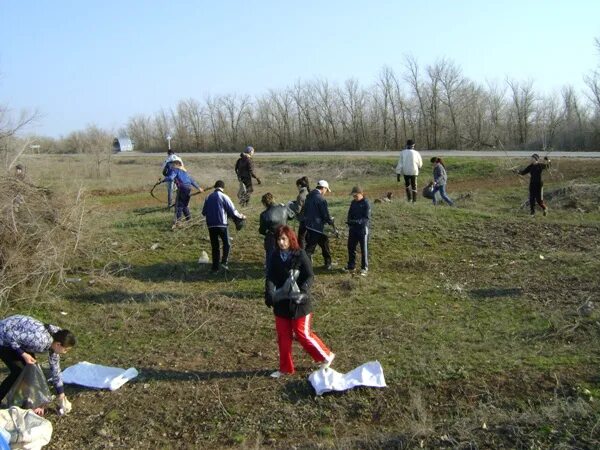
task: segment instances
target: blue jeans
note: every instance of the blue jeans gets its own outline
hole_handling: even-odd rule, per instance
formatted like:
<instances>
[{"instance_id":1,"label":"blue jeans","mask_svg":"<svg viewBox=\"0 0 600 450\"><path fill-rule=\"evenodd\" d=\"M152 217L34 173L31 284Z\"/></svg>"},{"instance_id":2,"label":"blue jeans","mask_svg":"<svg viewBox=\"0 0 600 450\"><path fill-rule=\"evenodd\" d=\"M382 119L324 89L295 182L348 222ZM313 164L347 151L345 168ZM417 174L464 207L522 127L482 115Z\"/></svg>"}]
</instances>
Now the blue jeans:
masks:
<instances>
[{"instance_id":1,"label":"blue jeans","mask_svg":"<svg viewBox=\"0 0 600 450\"><path fill-rule=\"evenodd\" d=\"M445 185L435 185L432 192L433 198L433 204L436 205L437 203L435 195L438 191L441 197L448 205L453 206L453 202L448 196L445 191Z\"/></svg>"}]
</instances>

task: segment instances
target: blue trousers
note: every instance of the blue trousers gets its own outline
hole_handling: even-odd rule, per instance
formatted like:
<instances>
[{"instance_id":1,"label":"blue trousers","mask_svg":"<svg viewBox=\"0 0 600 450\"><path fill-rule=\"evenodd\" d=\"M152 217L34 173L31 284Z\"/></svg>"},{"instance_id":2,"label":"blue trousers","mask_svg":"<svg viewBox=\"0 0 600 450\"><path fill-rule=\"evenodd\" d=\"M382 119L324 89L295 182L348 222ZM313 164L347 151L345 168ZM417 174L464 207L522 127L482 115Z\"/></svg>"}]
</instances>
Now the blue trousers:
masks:
<instances>
[{"instance_id":1,"label":"blue trousers","mask_svg":"<svg viewBox=\"0 0 600 450\"><path fill-rule=\"evenodd\" d=\"M351 270L355 268L356 264L356 249L357 245L360 245L361 257L361 269L368 269L368 242L369 232L368 228L361 229L363 228L356 229L350 228L347 245L348 249L348 261L347 268Z\"/></svg>"}]
</instances>

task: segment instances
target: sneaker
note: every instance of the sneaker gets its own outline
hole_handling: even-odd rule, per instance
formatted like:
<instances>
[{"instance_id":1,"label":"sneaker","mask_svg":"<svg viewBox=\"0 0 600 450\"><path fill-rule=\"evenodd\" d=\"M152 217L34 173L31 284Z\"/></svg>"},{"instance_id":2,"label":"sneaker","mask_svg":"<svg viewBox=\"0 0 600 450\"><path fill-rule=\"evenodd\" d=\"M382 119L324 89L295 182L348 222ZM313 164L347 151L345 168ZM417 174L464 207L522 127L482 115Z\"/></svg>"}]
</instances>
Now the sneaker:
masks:
<instances>
[{"instance_id":1,"label":"sneaker","mask_svg":"<svg viewBox=\"0 0 600 450\"><path fill-rule=\"evenodd\" d=\"M368 272L368 269L361 269L360 274L362 276L367 276Z\"/></svg>"},{"instance_id":2,"label":"sneaker","mask_svg":"<svg viewBox=\"0 0 600 450\"><path fill-rule=\"evenodd\" d=\"M345 272L352 272L356 269L353 267L344 266L342 270Z\"/></svg>"},{"instance_id":3,"label":"sneaker","mask_svg":"<svg viewBox=\"0 0 600 450\"><path fill-rule=\"evenodd\" d=\"M289 374L278 370L270 374L270 377L273 378L277 379L283 377L288 376Z\"/></svg>"},{"instance_id":4,"label":"sneaker","mask_svg":"<svg viewBox=\"0 0 600 450\"><path fill-rule=\"evenodd\" d=\"M330 366L335 358L336 355L333 353L331 353L328 360L326 360L319 365L319 369L325 370L330 368Z\"/></svg>"},{"instance_id":5,"label":"sneaker","mask_svg":"<svg viewBox=\"0 0 600 450\"><path fill-rule=\"evenodd\" d=\"M220 266L223 270L228 271L229 269L228 264L226 263L222 263Z\"/></svg>"},{"instance_id":6,"label":"sneaker","mask_svg":"<svg viewBox=\"0 0 600 450\"><path fill-rule=\"evenodd\" d=\"M331 263L329 264L325 264L323 267L324 269L329 271L334 269L333 268L333 267Z\"/></svg>"}]
</instances>

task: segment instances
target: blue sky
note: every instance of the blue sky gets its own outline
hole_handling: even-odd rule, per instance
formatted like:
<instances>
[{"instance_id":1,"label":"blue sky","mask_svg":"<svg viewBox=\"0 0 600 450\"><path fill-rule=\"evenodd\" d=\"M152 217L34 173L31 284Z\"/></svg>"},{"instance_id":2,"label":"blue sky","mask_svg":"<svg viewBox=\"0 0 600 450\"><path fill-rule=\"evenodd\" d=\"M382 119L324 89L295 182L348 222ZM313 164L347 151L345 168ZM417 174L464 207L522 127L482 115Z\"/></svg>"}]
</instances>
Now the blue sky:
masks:
<instances>
[{"instance_id":1,"label":"blue sky","mask_svg":"<svg viewBox=\"0 0 600 450\"><path fill-rule=\"evenodd\" d=\"M533 79L535 89L548 94L568 84L582 91L584 75L599 65L600 59L593 39L600 36L600 0L409 1L354 0L254 1L249 0L97 1L18 1L0 0L0 103L17 113L22 109L38 110L42 117L31 131L57 137L93 124L109 129L119 129L135 114L153 114L162 108L173 108L180 100L232 93L259 95L272 88L283 88L301 80L324 78L337 83L353 77L366 87L374 82L383 66L402 72L405 54L413 55L423 65L432 64L439 58L451 59L473 80Z\"/></svg>"}]
</instances>

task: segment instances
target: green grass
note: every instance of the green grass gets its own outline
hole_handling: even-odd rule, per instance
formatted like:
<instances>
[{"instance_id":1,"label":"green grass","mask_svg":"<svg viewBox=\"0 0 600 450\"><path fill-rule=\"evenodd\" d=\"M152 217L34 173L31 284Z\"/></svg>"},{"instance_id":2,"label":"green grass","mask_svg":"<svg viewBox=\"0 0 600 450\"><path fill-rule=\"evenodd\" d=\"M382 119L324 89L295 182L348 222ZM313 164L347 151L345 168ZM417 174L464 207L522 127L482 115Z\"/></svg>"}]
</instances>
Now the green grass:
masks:
<instances>
[{"instance_id":1,"label":"green grass","mask_svg":"<svg viewBox=\"0 0 600 450\"><path fill-rule=\"evenodd\" d=\"M508 171L505 159L447 158L451 197L457 199L457 208L435 207L422 199L415 205L405 204L402 184L397 183L390 158L269 158L256 161L262 181L245 213L249 218L246 228L234 236L229 274L212 275L196 262L202 249L210 254L207 229L201 223L175 232L170 230L172 215L147 194L163 159L157 158L127 158L113 163L111 180L87 180L89 211L82 251L68 270L83 282L67 284L33 304L13 305L11 312L29 313L73 329L80 337L79 347L69 354L65 365L81 360L142 370L139 380L111 394L68 388L66 394L74 399L75 413L55 423L54 448L100 448L108 442L117 447L148 448L186 448L289 448L302 442L309 448L434 448L457 442L482 448L569 447L591 448L599 444L597 403L589 399L600 391L597 369L599 356L598 309L586 318L576 312L585 299L597 299L600 247L599 211L579 212L551 205L551 215L532 218L519 207L527 195L527 182ZM363 389L316 398L305 377L313 370L310 358L297 347L294 352L299 374L290 379L274 381L266 375L278 365L272 312L263 305L263 251L258 229L259 196L270 190L282 203L295 198L294 180L306 173L313 184L322 177L331 183L330 209L342 231L352 185L360 183L372 200L390 190L396 195L391 203L374 203L369 277L322 271L320 252L315 253L314 328L337 355L334 368L342 373L370 360L382 361L388 389ZM213 158L191 157L185 166L202 180L225 179L228 193L235 199L236 184L231 169L236 157ZM563 161L546 183L547 192L572 181L596 180L600 162ZM333 256L340 268L346 263L346 239L332 239ZM30 174L47 174L46 182L54 186L52 163L32 164ZM203 194L193 198L192 213L198 219ZM76 158L68 164L86 164ZM428 168L419 180L428 178Z\"/></svg>"}]
</instances>

